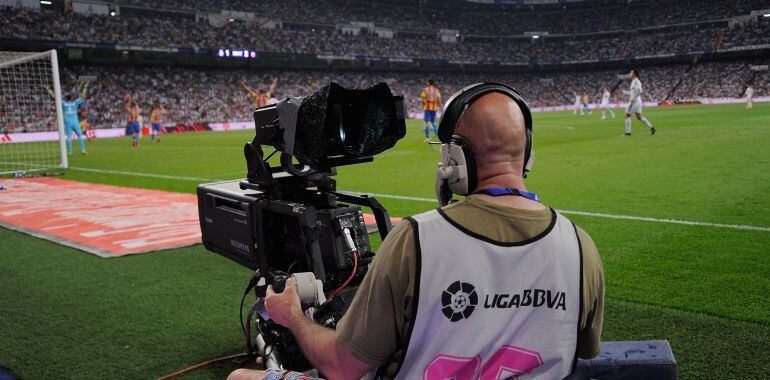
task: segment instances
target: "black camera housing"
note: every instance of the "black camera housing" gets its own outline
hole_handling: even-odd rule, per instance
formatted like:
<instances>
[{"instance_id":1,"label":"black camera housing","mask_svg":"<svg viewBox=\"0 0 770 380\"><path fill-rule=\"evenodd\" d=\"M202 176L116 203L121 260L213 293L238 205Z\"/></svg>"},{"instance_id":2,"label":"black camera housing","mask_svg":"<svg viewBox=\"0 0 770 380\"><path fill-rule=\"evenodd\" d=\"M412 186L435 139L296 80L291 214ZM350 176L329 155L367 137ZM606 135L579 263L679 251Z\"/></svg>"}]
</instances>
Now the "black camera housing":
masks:
<instances>
[{"instance_id":1,"label":"black camera housing","mask_svg":"<svg viewBox=\"0 0 770 380\"><path fill-rule=\"evenodd\" d=\"M240 187L245 181L237 180L198 185L199 214L204 247L253 270L259 269L262 273L271 273L276 271L311 272L324 283L324 290L332 290L344 282L353 270L353 261L351 251L346 245L342 233L343 228L348 228L354 240L359 256L357 273L352 283L360 283L373 256L361 207L337 202L337 196L324 196L323 192L308 190L308 196L316 198L314 203L300 203L294 200L269 199L265 193L258 190Z\"/></svg>"}]
</instances>

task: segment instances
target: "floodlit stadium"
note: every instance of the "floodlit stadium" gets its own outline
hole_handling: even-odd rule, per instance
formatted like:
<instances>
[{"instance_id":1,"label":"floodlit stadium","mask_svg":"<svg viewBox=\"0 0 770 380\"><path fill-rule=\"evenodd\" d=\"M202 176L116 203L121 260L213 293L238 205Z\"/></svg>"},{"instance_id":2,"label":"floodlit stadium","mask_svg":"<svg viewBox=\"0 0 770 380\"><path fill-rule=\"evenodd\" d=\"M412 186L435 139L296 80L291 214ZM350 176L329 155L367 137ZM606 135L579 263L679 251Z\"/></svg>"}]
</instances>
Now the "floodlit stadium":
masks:
<instances>
[{"instance_id":1,"label":"floodlit stadium","mask_svg":"<svg viewBox=\"0 0 770 380\"><path fill-rule=\"evenodd\" d=\"M770 117L770 3L766 0L211 0L0 0L0 379L100 378L313 379L383 378L464 379L644 379L770 379Z\"/></svg>"}]
</instances>

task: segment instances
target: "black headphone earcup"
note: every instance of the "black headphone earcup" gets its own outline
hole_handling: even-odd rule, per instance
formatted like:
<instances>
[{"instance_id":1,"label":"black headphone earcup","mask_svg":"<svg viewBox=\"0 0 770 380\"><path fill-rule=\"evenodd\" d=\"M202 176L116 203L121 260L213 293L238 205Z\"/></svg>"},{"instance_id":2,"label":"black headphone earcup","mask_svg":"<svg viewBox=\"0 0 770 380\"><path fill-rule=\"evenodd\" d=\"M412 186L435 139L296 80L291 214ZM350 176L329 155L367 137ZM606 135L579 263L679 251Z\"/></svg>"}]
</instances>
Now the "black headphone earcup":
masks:
<instances>
[{"instance_id":1,"label":"black headphone earcup","mask_svg":"<svg viewBox=\"0 0 770 380\"><path fill-rule=\"evenodd\" d=\"M526 177L528 170L529 172L531 154L532 150L532 133L531 129L526 129L525 132L526 139L525 146L524 169L522 173Z\"/></svg>"}]
</instances>

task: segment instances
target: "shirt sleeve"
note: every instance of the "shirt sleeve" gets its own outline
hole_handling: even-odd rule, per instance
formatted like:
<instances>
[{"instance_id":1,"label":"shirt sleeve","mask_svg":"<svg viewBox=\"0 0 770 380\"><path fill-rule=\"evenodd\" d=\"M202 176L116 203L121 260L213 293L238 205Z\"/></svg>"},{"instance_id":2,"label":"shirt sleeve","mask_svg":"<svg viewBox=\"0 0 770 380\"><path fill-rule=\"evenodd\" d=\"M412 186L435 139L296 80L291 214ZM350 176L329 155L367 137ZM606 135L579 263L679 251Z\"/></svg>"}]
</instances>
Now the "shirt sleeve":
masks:
<instances>
[{"instance_id":1,"label":"shirt sleeve","mask_svg":"<svg viewBox=\"0 0 770 380\"><path fill-rule=\"evenodd\" d=\"M370 365L377 366L385 364L402 347L406 334L406 325L412 317L410 311L412 307L413 291L416 280L416 257L413 230L409 222L404 220L394 227L382 244L350 307L338 325L337 330L338 341L352 356Z\"/></svg>"},{"instance_id":2,"label":"shirt sleeve","mask_svg":"<svg viewBox=\"0 0 770 380\"><path fill-rule=\"evenodd\" d=\"M84 100L82 98L78 98L75 102L78 106L84 103Z\"/></svg>"},{"instance_id":3,"label":"shirt sleeve","mask_svg":"<svg viewBox=\"0 0 770 380\"><path fill-rule=\"evenodd\" d=\"M603 269L598 249L590 236L585 231L578 227L577 229L583 256L583 297L584 301L581 320L581 329L578 344L578 356L585 359L592 358L599 354L601 349L601 336L603 324L605 287Z\"/></svg>"}]
</instances>

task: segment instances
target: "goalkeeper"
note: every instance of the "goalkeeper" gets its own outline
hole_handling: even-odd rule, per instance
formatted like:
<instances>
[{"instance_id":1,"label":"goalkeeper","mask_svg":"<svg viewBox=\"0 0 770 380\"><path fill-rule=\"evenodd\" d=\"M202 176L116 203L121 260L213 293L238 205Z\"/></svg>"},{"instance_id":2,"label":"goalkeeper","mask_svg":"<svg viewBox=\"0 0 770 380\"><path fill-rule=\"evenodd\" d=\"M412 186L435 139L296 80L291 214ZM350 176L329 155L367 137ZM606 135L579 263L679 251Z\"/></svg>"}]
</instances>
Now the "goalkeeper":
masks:
<instances>
[{"instance_id":1,"label":"goalkeeper","mask_svg":"<svg viewBox=\"0 0 770 380\"><path fill-rule=\"evenodd\" d=\"M72 154L72 141L71 143L72 134L75 133L78 137L81 150L81 154L86 155L85 144L78 116L78 107L85 102L85 100L88 88L88 82L81 87L80 95L77 99L73 100L71 94L65 94L62 104L64 124L65 128L66 142L68 154ZM56 97L50 86L45 86L46 89L52 97Z\"/></svg>"}]
</instances>

